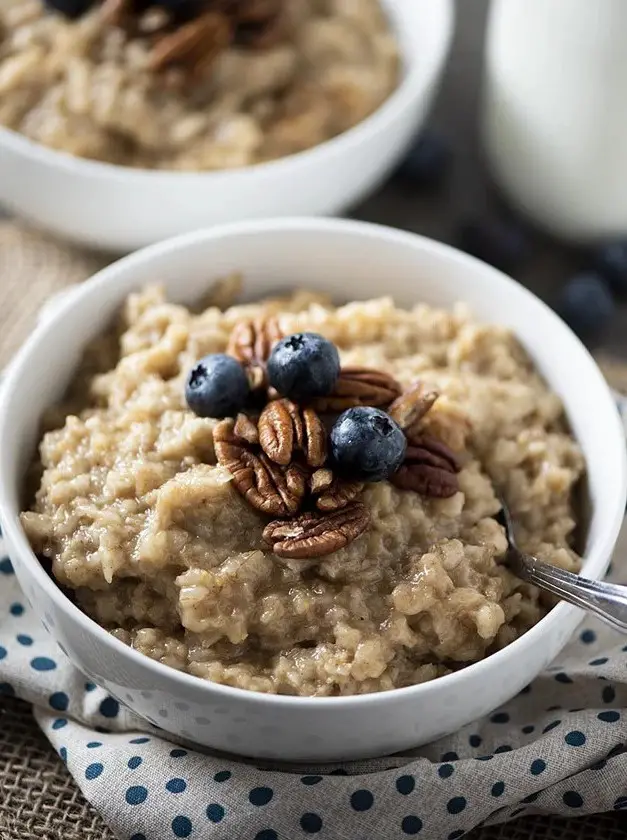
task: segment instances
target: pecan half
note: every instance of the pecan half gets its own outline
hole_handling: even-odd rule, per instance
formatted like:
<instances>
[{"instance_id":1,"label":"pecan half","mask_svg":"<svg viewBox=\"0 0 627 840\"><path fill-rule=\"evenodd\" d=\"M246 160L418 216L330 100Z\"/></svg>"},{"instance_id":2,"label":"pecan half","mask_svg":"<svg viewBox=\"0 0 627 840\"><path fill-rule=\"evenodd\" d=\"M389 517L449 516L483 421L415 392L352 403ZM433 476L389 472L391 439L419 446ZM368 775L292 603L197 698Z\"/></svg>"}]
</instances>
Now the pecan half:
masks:
<instances>
[{"instance_id":1,"label":"pecan half","mask_svg":"<svg viewBox=\"0 0 627 840\"><path fill-rule=\"evenodd\" d=\"M226 15L209 11L159 38L151 50L149 62L151 69L158 71L177 65L182 65L194 71L199 71L212 62L231 42L233 33L231 23Z\"/></svg>"},{"instance_id":2,"label":"pecan half","mask_svg":"<svg viewBox=\"0 0 627 840\"><path fill-rule=\"evenodd\" d=\"M359 367L345 367L341 369L339 377L331 394L327 396L315 399L311 404L320 412L340 412L352 407L361 406L381 407L389 404L401 394L401 386L392 376L382 371Z\"/></svg>"},{"instance_id":3,"label":"pecan half","mask_svg":"<svg viewBox=\"0 0 627 840\"><path fill-rule=\"evenodd\" d=\"M299 452L303 453L307 465L313 468L322 467L326 458L326 431L321 421L313 409L300 407L287 399L278 399L268 403L260 415L258 427L261 447L269 458L280 465L288 465L293 459L295 454Z\"/></svg>"},{"instance_id":4,"label":"pecan half","mask_svg":"<svg viewBox=\"0 0 627 840\"><path fill-rule=\"evenodd\" d=\"M239 322L235 325L230 336L226 352L234 357L247 367L252 389L264 387L266 383L265 366L274 344L283 337L276 318L271 317Z\"/></svg>"},{"instance_id":5,"label":"pecan half","mask_svg":"<svg viewBox=\"0 0 627 840\"><path fill-rule=\"evenodd\" d=\"M356 499L364 488L364 482L348 482L332 475L330 482L326 477L322 478L317 474L331 472L328 470L319 470L310 478L310 491L312 495L317 496L316 505L318 509L325 512L338 510L345 507Z\"/></svg>"},{"instance_id":6,"label":"pecan half","mask_svg":"<svg viewBox=\"0 0 627 840\"><path fill-rule=\"evenodd\" d=\"M402 429L407 431L414 429L435 403L439 396L437 391L429 391L421 382L416 382L392 402L388 409L390 415Z\"/></svg>"},{"instance_id":7,"label":"pecan half","mask_svg":"<svg viewBox=\"0 0 627 840\"><path fill-rule=\"evenodd\" d=\"M391 482L397 487L404 490L412 490L426 496L436 498L449 498L460 490L457 475L461 468L461 464L455 453L444 444L431 436L425 434L413 439L407 449L404 463L392 477Z\"/></svg>"},{"instance_id":8,"label":"pecan half","mask_svg":"<svg viewBox=\"0 0 627 840\"><path fill-rule=\"evenodd\" d=\"M294 516L300 509L306 492L306 474L298 464L290 464L284 467L272 462L263 452L255 453L252 443L235 433L236 422L229 417L217 424L213 433L215 451L218 462L232 474L235 487L251 506L268 515L280 517Z\"/></svg>"},{"instance_id":9,"label":"pecan half","mask_svg":"<svg viewBox=\"0 0 627 840\"><path fill-rule=\"evenodd\" d=\"M341 510L329 513L308 512L289 522L273 521L266 526L263 533L264 540L271 546L274 553L281 557L300 559L321 558L346 546L367 529L370 521L370 514L366 505L355 502Z\"/></svg>"}]
</instances>

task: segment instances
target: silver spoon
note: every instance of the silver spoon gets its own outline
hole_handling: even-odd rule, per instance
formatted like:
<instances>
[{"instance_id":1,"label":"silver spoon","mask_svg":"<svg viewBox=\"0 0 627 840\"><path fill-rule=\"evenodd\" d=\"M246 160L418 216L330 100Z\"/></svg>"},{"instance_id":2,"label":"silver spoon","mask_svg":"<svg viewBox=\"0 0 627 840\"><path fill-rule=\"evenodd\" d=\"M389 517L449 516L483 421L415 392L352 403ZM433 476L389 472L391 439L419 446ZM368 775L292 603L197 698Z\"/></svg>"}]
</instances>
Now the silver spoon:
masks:
<instances>
[{"instance_id":1,"label":"silver spoon","mask_svg":"<svg viewBox=\"0 0 627 840\"><path fill-rule=\"evenodd\" d=\"M515 541L513 523L509 508L499 495L502 508L496 519L504 526L508 544L506 563L519 578L553 594L565 601L595 614L606 623L623 633L627 633L627 586L588 579L544 562L522 552Z\"/></svg>"}]
</instances>

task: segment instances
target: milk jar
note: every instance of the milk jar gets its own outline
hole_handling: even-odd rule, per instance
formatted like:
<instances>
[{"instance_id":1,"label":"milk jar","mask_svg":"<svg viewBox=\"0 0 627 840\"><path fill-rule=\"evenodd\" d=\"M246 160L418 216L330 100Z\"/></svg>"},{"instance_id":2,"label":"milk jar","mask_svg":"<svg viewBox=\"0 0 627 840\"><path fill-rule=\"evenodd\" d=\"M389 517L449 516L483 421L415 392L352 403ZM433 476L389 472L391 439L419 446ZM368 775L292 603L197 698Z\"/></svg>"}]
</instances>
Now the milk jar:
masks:
<instances>
[{"instance_id":1,"label":"milk jar","mask_svg":"<svg viewBox=\"0 0 627 840\"><path fill-rule=\"evenodd\" d=\"M627 0L492 0L487 35L482 124L484 147L495 179L510 202L542 227L563 238L583 243L627 233Z\"/></svg>"}]
</instances>

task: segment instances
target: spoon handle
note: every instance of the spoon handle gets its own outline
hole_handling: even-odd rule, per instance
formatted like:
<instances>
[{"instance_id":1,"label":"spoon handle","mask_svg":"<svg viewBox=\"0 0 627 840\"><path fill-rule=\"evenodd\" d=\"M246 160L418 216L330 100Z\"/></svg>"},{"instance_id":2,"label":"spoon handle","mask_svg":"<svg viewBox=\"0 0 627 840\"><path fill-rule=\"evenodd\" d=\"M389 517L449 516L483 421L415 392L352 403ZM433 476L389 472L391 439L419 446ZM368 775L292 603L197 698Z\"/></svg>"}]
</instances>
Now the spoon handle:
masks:
<instances>
[{"instance_id":1,"label":"spoon handle","mask_svg":"<svg viewBox=\"0 0 627 840\"><path fill-rule=\"evenodd\" d=\"M522 561L516 571L520 577L572 604L593 613L615 629L627 634L627 586L591 580L554 566L548 564L528 555L522 555Z\"/></svg>"}]
</instances>

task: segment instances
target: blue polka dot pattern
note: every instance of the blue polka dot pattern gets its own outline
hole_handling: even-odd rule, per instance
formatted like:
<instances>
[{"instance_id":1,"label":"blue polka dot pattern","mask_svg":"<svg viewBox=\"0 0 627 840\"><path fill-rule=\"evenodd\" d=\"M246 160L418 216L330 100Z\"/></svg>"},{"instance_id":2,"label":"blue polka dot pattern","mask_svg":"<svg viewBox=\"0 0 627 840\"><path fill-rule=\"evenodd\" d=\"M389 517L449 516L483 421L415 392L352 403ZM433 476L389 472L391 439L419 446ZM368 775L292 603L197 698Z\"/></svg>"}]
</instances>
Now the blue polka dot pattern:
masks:
<instances>
[{"instance_id":1,"label":"blue polka dot pattern","mask_svg":"<svg viewBox=\"0 0 627 840\"><path fill-rule=\"evenodd\" d=\"M254 840L279 840L278 835L274 830L270 829L264 829L256 834Z\"/></svg>"},{"instance_id":2,"label":"blue polka dot pattern","mask_svg":"<svg viewBox=\"0 0 627 840\"><path fill-rule=\"evenodd\" d=\"M128 804L134 806L142 804L148 798L148 790L143 786L131 786L126 790L125 799Z\"/></svg>"},{"instance_id":3,"label":"blue polka dot pattern","mask_svg":"<svg viewBox=\"0 0 627 840\"><path fill-rule=\"evenodd\" d=\"M513 750L513 748L509 745L501 745L494 750L494 754L500 754L509 752Z\"/></svg>"},{"instance_id":4,"label":"blue polka dot pattern","mask_svg":"<svg viewBox=\"0 0 627 840\"><path fill-rule=\"evenodd\" d=\"M0 695L8 696L11 697L15 696L15 690L12 685L6 682L2 682L0 685ZM0 655L0 659L2 658Z\"/></svg>"},{"instance_id":5,"label":"blue polka dot pattern","mask_svg":"<svg viewBox=\"0 0 627 840\"><path fill-rule=\"evenodd\" d=\"M84 685L85 691L89 692L93 691L98 687L92 682L86 682Z\"/></svg>"},{"instance_id":6,"label":"blue polka dot pattern","mask_svg":"<svg viewBox=\"0 0 627 840\"><path fill-rule=\"evenodd\" d=\"M530 774L538 776L546 770L546 763L541 759L536 759L531 763L530 770Z\"/></svg>"},{"instance_id":7,"label":"blue polka dot pattern","mask_svg":"<svg viewBox=\"0 0 627 840\"><path fill-rule=\"evenodd\" d=\"M543 730L542 731L544 735L561 724L561 720L557 720L552 722L545 726Z\"/></svg>"},{"instance_id":8,"label":"blue polka dot pattern","mask_svg":"<svg viewBox=\"0 0 627 840\"><path fill-rule=\"evenodd\" d=\"M165 786L167 790L171 793L178 794L184 792L187 786L186 782L180 778L173 778L168 781Z\"/></svg>"},{"instance_id":9,"label":"blue polka dot pattern","mask_svg":"<svg viewBox=\"0 0 627 840\"><path fill-rule=\"evenodd\" d=\"M469 745L474 748L477 748L482 744L482 740L480 736L476 734L473 734L469 736Z\"/></svg>"},{"instance_id":10,"label":"blue polka dot pattern","mask_svg":"<svg viewBox=\"0 0 627 840\"><path fill-rule=\"evenodd\" d=\"M65 727L66 726L68 721L64 718L59 718L55 719L52 725L52 729L54 730L58 730Z\"/></svg>"},{"instance_id":11,"label":"blue polka dot pattern","mask_svg":"<svg viewBox=\"0 0 627 840\"><path fill-rule=\"evenodd\" d=\"M318 775L311 775L309 776L305 776L301 777L301 783L307 786L312 786L320 783L323 779L323 777Z\"/></svg>"},{"instance_id":12,"label":"blue polka dot pattern","mask_svg":"<svg viewBox=\"0 0 627 840\"><path fill-rule=\"evenodd\" d=\"M566 805L571 808L579 808L583 806L583 799L579 793L574 791L566 791L563 795L563 800Z\"/></svg>"},{"instance_id":13,"label":"blue polka dot pattern","mask_svg":"<svg viewBox=\"0 0 627 840\"><path fill-rule=\"evenodd\" d=\"M571 678L564 672L560 672L555 675L554 679L558 682L565 684L569 684L573 682Z\"/></svg>"},{"instance_id":14,"label":"blue polka dot pattern","mask_svg":"<svg viewBox=\"0 0 627 840\"><path fill-rule=\"evenodd\" d=\"M500 797L504 792L505 788L505 784L503 781L499 781L494 783L491 789L492 796L496 797Z\"/></svg>"},{"instance_id":15,"label":"blue polka dot pattern","mask_svg":"<svg viewBox=\"0 0 627 840\"><path fill-rule=\"evenodd\" d=\"M216 803L212 803L207 806L206 811L207 818L214 823L218 823L222 821L224 817L225 813L224 807Z\"/></svg>"},{"instance_id":16,"label":"blue polka dot pattern","mask_svg":"<svg viewBox=\"0 0 627 840\"><path fill-rule=\"evenodd\" d=\"M31 667L35 670L40 672L44 672L49 671L56 669L56 664L53 660L48 657L39 656L32 659L30 663Z\"/></svg>"},{"instance_id":17,"label":"blue polka dot pattern","mask_svg":"<svg viewBox=\"0 0 627 840\"><path fill-rule=\"evenodd\" d=\"M587 629L582 632L580 636L580 640L585 644L593 644L596 640L596 634L591 629Z\"/></svg>"},{"instance_id":18,"label":"blue polka dot pattern","mask_svg":"<svg viewBox=\"0 0 627 840\"><path fill-rule=\"evenodd\" d=\"M441 761L444 762L448 762L460 760L459 759L458 753L450 751L441 756Z\"/></svg>"},{"instance_id":19,"label":"blue polka dot pattern","mask_svg":"<svg viewBox=\"0 0 627 840\"><path fill-rule=\"evenodd\" d=\"M396 788L398 792L404 795L408 795L414 791L415 787L415 780L413 776L409 775L404 775L399 777L396 781Z\"/></svg>"},{"instance_id":20,"label":"blue polka dot pattern","mask_svg":"<svg viewBox=\"0 0 627 840\"><path fill-rule=\"evenodd\" d=\"M150 738L146 737L141 737L139 738L132 739L128 742L131 744L142 744L146 743L150 741Z\"/></svg>"},{"instance_id":21,"label":"blue polka dot pattern","mask_svg":"<svg viewBox=\"0 0 627 840\"><path fill-rule=\"evenodd\" d=\"M535 725L525 725L522 729L523 734L529 734L533 733L535 729Z\"/></svg>"},{"instance_id":22,"label":"blue polka dot pattern","mask_svg":"<svg viewBox=\"0 0 627 840\"><path fill-rule=\"evenodd\" d=\"M132 756L128 761L127 765L129 769L133 770L140 766L142 762L142 758L138 756Z\"/></svg>"},{"instance_id":23,"label":"blue polka dot pattern","mask_svg":"<svg viewBox=\"0 0 627 840\"><path fill-rule=\"evenodd\" d=\"M605 664L609 661L607 657L602 657L591 660L588 665L595 667L596 666L600 666Z\"/></svg>"},{"instance_id":24,"label":"blue polka dot pattern","mask_svg":"<svg viewBox=\"0 0 627 840\"><path fill-rule=\"evenodd\" d=\"M68 707L69 703L69 699L68 695L64 692L54 692L49 698L49 705L54 709L58 711L66 711Z\"/></svg>"},{"instance_id":25,"label":"blue polka dot pattern","mask_svg":"<svg viewBox=\"0 0 627 840\"><path fill-rule=\"evenodd\" d=\"M300 820L300 824L303 831L308 834L313 834L317 833L322 829L323 823L322 818L317 814L312 812L308 812L303 814Z\"/></svg>"},{"instance_id":26,"label":"blue polka dot pattern","mask_svg":"<svg viewBox=\"0 0 627 840\"><path fill-rule=\"evenodd\" d=\"M91 763L85 770L85 778L88 780L93 780L97 778L103 773L104 767L102 763Z\"/></svg>"},{"instance_id":27,"label":"blue polka dot pattern","mask_svg":"<svg viewBox=\"0 0 627 840\"><path fill-rule=\"evenodd\" d=\"M119 712L119 702L110 696L108 696L99 704L99 710L101 715L107 718L115 718Z\"/></svg>"},{"instance_id":28,"label":"blue polka dot pattern","mask_svg":"<svg viewBox=\"0 0 627 840\"><path fill-rule=\"evenodd\" d=\"M604 711L597 715L598 719L604 722L613 723L619 721L621 716L618 711Z\"/></svg>"},{"instance_id":29,"label":"blue polka dot pattern","mask_svg":"<svg viewBox=\"0 0 627 840\"><path fill-rule=\"evenodd\" d=\"M0 646L0 661L7 657L7 651L5 647Z\"/></svg>"},{"instance_id":30,"label":"blue polka dot pattern","mask_svg":"<svg viewBox=\"0 0 627 840\"><path fill-rule=\"evenodd\" d=\"M214 776L214 781L221 783L226 781L231 778L231 772L227 770L225 771L221 771L217 772Z\"/></svg>"},{"instance_id":31,"label":"blue polka dot pattern","mask_svg":"<svg viewBox=\"0 0 627 840\"><path fill-rule=\"evenodd\" d=\"M465 798L461 796L452 798L448 801L447 805L447 809L450 814L459 814L466 808L467 802Z\"/></svg>"},{"instance_id":32,"label":"blue polka dot pattern","mask_svg":"<svg viewBox=\"0 0 627 840\"><path fill-rule=\"evenodd\" d=\"M408 835L416 835L421 831L423 824L421 819L414 815L409 815L404 817L401 823L401 827L404 833Z\"/></svg>"},{"instance_id":33,"label":"blue polka dot pattern","mask_svg":"<svg viewBox=\"0 0 627 840\"><path fill-rule=\"evenodd\" d=\"M269 803L273 797L273 789L266 787L256 787L251 790L249 794L249 800L251 804L260 807Z\"/></svg>"},{"instance_id":34,"label":"blue polka dot pattern","mask_svg":"<svg viewBox=\"0 0 627 840\"><path fill-rule=\"evenodd\" d=\"M578 747L583 746L586 742L585 735L581 732L576 730L568 733L565 737L565 741L569 746Z\"/></svg>"},{"instance_id":35,"label":"blue polka dot pattern","mask_svg":"<svg viewBox=\"0 0 627 840\"><path fill-rule=\"evenodd\" d=\"M100 747L102 746L102 742L94 741L87 743L87 747L91 749Z\"/></svg>"},{"instance_id":36,"label":"blue polka dot pattern","mask_svg":"<svg viewBox=\"0 0 627 840\"><path fill-rule=\"evenodd\" d=\"M187 838L192 832L192 822L188 817L180 815L173 818L171 825L173 834L179 838Z\"/></svg>"},{"instance_id":37,"label":"blue polka dot pattern","mask_svg":"<svg viewBox=\"0 0 627 840\"><path fill-rule=\"evenodd\" d=\"M186 750L182 749L174 749L170 751L170 757L174 758L178 758L186 756L188 754Z\"/></svg>"},{"instance_id":38,"label":"blue polka dot pattern","mask_svg":"<svg viewBox=\"0 0 627 840\"><path fill-rule=\"evenodd\" d=\"M616 695L615 689L611 686L605 686L602 692L602 698L604 703L610 703L614 702Z\"/></svg>"},{"instance_id":39,"label":"blue polka dot pattern","mask_svg":"<svg viewBox=\"0 0 627 840\"><path fill-rule=\"evenodd\" d=\"M351 794L350 801L351 807L356 811L361 812L369 810L374 805L374 799L373 794L368 790L364 789L360 789Z\"/></svg>"},{"instance_id":40,"label":"blue polka dot pattern","mask_svg":"<svg viewBox=\"0 0 627 840\"><path fill-rule=\"evenodd\" d=\"M449 778L453 774L454 770L454 766L451 764L442 764L438 769L438 775L442 778Z\"/></svg>"},{"instance_id":41,"label":"blue polka dot pattern","mask_svg":"<svg viewBox=\"0 0 627 840\"><path fill-rule=\"evenodd\" d=\"M26 634L18 634L16 638L18 643L23 646L31 646L33 643L33 638ZM43 670L45 669L40 669Z\"/></svg>"},{"instance_id":42,"label":"blue polka dot pattern","mask_svg":"<svg viewBox=\"0 0 627 840\"><path fill-rule=\"evenodd\" d=\"M13 568L10 559L7 557L3 557L0 561L0 574L9 575L13 575Z\"/></svg>"},{"instance_id":43,"label":"blue polka dot pattern","mask_svg":"<svg viewBox=\"0 0 627 840\"><path fill-rule=\"evenodd\" d=\"M18 602L16 602L10 605L10 613L15 617L19 617L24 613L24 609L23 605Z\"/></svg>"},{"instance_id":44,"label":"blue polka dot pattern","mask_svg":"<svg viewBox=\"0 0 627 840\"><path fill-rule=\"evenodd\" d=\"M505 712L500 712L493 715L490 720L493 723L501 724L508 723L510 719L509 714Z\"/></svg>"},{"instance_id":45,"label":"blue polka dot pattern","mask_svg":"<svg viewBox=\"0 0 627 840\"><path fill-rule=\"evenodd\" d=\"M67 751L66 747L61 747L59 751L59 755L61 759L65 762L67 759Z\"/></svg>"},{"instance_id":46,"label":"blue polka dot pattern","mask_svg":"<svg viewBox=\"0 0 627 840\"><path fill-rule=\"evenodd\" d=\"M146 839L145 835L141 833L138 833L131 836L130 840L146 840Z\"/></svg>"}]
</instances>

